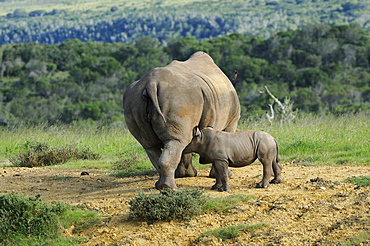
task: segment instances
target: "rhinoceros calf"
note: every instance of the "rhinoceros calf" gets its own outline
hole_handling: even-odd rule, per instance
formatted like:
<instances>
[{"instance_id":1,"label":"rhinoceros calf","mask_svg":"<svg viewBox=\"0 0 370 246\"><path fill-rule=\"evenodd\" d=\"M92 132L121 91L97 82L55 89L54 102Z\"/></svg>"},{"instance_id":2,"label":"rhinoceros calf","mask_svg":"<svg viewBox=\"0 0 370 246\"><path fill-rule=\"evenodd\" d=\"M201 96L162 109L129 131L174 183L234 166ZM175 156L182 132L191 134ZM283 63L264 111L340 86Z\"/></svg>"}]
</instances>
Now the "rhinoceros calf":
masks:
<instances>
[{"instance_id":1,"label":"rhinoceros calf","mask_svg":"<svg viewBox=\"0 0 370 246\"><path fill-rule=\"evenodd\" d=\"M211 128L207 128L200 130L196 127L194 131L194 136L190 144L185 148L184 153L195 152L201 155L208 163L212 163L213 167L216 172L216 183L211 187L220 191L226 191L231 190L228 181L228 166L233 167L242 167L253 163L257 158L263 165L263 177L261 182L257 183L258 188L267 188L273 172L275 178L269 183L279 183L283 180L281 177L282 166L278 162L278 146L276 140L269 134L263 131L245 130L232 133L214 130Z\"/></svg>"}]
</instances>

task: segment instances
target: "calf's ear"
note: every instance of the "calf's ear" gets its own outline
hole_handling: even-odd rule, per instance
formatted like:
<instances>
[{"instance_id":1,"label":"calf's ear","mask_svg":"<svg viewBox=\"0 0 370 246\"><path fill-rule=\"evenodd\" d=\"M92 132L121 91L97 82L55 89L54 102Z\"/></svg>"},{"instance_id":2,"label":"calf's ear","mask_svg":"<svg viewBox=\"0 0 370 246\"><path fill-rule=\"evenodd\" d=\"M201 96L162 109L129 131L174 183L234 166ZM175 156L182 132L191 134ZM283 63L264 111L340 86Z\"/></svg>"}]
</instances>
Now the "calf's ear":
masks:
<instances>
[{"instance_id":1,"label":"calf's ear","mask_svg":"<svg viewBox=\"0 0 370 246\"><path fill-rule=\"evenodd\" d=\"M199 137L201 136L201 132L198 126L196 126L193 130L193 136L198 138Z\"/></svg>"}]
</instances>

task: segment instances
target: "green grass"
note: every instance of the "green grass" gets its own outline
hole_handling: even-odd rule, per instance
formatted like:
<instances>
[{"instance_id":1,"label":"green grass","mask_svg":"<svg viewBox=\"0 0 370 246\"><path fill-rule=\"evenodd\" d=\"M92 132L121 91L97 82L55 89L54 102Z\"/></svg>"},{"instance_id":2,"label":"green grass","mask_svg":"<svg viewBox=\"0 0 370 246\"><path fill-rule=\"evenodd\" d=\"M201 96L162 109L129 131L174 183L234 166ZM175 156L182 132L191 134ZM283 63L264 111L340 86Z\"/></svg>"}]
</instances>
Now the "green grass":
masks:
<instances>
[{"instance_id":1,"label":"green grass","mask_svg":"<svg viewBox=\"0 0 370 246\"><path fill-rule=\"evenodd\" d=\"M7 163L11 157L18 154L24 149L24 145L28 142L40 142L56 148L60 148L72 145L85 147L101 156L100 160L71 160L64 164L48 167L49 168L85 169L86 168L112 169L113 163L121 161L123 155L128 155L135 156L139 165L138 169L151 169L152 167L144 150L140 145L125 128L115 127L101 127L97 124L93 123L81 124L65 126L24 126L14 129L6 128L0 129L0 165Z\"/></svg>"},{"instance_id":2,"label":"green grass","mask_svg":"<svg viewBox=\"0 0 370 246\"><path fill-rule=\"evenodd\" d=\"M235 194L221 197L217 197L210 199L207 200L203 208L205 212L212 212L210 211L219 212L223 212L228 211L233 208L240 205L242 203L254 198L256 198L252 196L243 194Z\"/></svg>"},{"instance_id":3,"label":"green grass","mask_svg":"<svg viewBox=\"0 0 370 246\"><path fill-rule=\"evenodd\" d=\"M275 121L271 127L264 118L257 120L244 120L239 125L239 129L248 129L263 130L269 133L277 139L279 146L279 155L281 163L294 161L297 165L370 165L370 123L369 116L362 114L357 115L331 116L315 116L307 115L298 117L292 124L281 124ZM0 133L0 165L8 164L9 159L21 151L26 142L41 142L57 148L70 145L84 146L93 152L101 156L101 160L71 160L64 164L48 167L58 169L98 169L113 172L118 176L143 175L150 175L156 173L144 150L125 127L102 127L95 123L89 123L85 122L67 126L24 126L17 128L1 128ZM193 161L197 169L206 166L198 164L198 158L195 154Z\"/></svg>"},{"instance_id":4,"label":"green grass","mask_svg":"<svg viewBox=\"0 0 370 246\"><path fill-rule=\"evenodd\" d=\"M365 114L357 114L355 115L345 115L337 117L332 115L328 116L313 116L307 115L298 117L292 124L281 124L275 121L272 126L269 126L267 120L255 121L246 121L239 127L242 129L247 129L263 130L269 133L276 138L279 145L279 155L281 162L290 162L294 160L301 165L370 165L370 117Z\"/></svg>"},{"instance_id":5,"label":"green grass","mask_svg":"<svg viewBox=\"0 0 370 246\"><path fill-rule=\"evenodd\" d=\"M363 187L370 186L370 177L368 176L361 176L359 177L350 177L345 180L348 182L349 182L353 183L359 187Z\"/></svg>"}]
</instances>

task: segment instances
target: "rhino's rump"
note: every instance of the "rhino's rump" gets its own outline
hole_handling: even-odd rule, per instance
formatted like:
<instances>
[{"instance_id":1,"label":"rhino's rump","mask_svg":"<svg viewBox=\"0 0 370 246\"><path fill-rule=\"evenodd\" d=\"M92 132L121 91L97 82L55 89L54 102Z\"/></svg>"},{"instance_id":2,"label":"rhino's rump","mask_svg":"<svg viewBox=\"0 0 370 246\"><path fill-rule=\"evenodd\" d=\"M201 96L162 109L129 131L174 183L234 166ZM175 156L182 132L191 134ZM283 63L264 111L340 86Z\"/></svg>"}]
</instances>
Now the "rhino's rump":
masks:
<instances>
[{"instance_id":1,"label":"rhino's rump","mask_svg":"<svg viewBox=\"0 0 370 246\"><path fill-rule=\"evenodd\" d=\"M163 68L154 69L150 74L150 80L147 80L146 88L157 87L157 96L160 111L152 120L153 129L158 136L167 135L172 138L178 134L177 131L184 131L190 134L195 126L199 126L201 129L210 126L217 130L223 130L234 122L239 119L239 102L234 88L228 79L214 63L203 67L191 66L193 63L175 61ZM162 113L167 122L166 126L162 124L159 113ZM214 67L218 69L211 69Z\"/></svg>"}]
</instances>

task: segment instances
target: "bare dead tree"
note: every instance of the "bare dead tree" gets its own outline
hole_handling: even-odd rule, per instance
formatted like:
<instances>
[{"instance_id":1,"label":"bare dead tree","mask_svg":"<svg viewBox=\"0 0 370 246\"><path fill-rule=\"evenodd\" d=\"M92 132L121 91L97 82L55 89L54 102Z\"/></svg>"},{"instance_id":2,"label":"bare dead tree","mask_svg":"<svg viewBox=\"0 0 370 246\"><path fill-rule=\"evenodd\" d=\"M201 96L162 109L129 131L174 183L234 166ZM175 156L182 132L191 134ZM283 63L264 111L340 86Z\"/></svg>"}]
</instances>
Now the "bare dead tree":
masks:
<instances>
[{"instance_id":1,"label":"bare dead tree","mask_svg":"<svg viewBox=\"0 0 370 246\"><path fill-rule=\"evenodd\" d=\"M269 122L270 126L272 125L272 122L274 118L274 113L273 104L269 104L269 108L270 108L271 115L268 115L270 114L266 111L265 113L266 117Z\"/></svg>"},{"instance_id":2,"label":"bare dead tree","mask_svg":"<svg viewBox=\"0 0 370 246\"><path fill-rule=\"evenodd\" d=\"M280 118L281 122L286 122L290 123L296 116L296 112L293 111L293 103L290 99L289 97L285 97L284 101L283 103L271 93L267 86L264 86L265 90L278 106L280 110ZM267 116L271 126L272 123L272 119L274 118L274 110L271 103L269 105L271 113L271 116L266 113L266 118Z\"/></svg>"}]
</instances>

